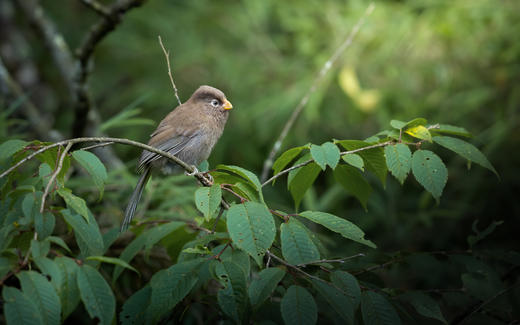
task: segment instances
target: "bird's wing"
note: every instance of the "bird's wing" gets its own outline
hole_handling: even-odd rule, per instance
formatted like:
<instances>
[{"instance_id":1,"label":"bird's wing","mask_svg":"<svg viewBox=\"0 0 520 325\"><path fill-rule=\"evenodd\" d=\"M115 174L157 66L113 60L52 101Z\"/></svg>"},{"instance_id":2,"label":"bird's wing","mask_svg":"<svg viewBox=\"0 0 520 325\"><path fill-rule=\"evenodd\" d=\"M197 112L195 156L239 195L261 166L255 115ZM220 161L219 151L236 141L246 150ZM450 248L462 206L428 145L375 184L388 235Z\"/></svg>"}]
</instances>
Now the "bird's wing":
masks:
<instances>
[{"instance_id":1,"label":"bird's wing","mask_svg":"<svg viewBox=\"0 0 520 325\"><path fill-rule=\"evenodd\" d=\"M155 133L149 144L150 145L164 151L168 152L173 155L177 155L181 150L183 150L186 146L193 138L197 136L197 132L191 133L178 134L172 137L168 137L168 131L172 131L171 130L163 130L165 132ZM140 172L147 165L163 157L155 153L144 150L141 155L137 168ZM163 137L165 139L161 141ZM153 140L158 139L155 141Z\"/></svg>"}]
</instances>

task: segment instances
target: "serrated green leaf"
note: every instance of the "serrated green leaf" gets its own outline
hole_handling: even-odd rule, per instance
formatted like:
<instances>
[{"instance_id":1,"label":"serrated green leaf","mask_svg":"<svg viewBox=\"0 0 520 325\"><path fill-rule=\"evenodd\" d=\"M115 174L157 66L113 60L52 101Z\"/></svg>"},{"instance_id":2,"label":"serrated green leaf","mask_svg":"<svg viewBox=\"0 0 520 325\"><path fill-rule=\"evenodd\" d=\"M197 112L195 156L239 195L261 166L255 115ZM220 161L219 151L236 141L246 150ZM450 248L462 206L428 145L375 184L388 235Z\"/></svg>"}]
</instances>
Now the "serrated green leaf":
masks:
<instances>
[{"instance_id":1,"label":"serrated green leaf","mask_svg":"<svg viewBox=\"0 0 520 325\"><path fill-rule=\"evenodd\" d=\"M219 291L217 296L219 304L223 312L231 318L237 323L240 324L247 306L248 301L246 276L241 267L234 263L229 261L223 261L222 266L225 273L224 284L224 288Z\"/></svg>"},{"instance_id":2,"label":"serrated green leaf","mask_svg":"<svg viewBox=\"0 0 520 325\"><path fill-rule=\"evenodd\" d=\"M320 146L315 145L311 145L310 150L311 155L315 162L320 166L322 170L325 170L328 164L333 170L338 163L340 158L340 152L336 145L330 142L326 142Z\"/></svg>"},{"instance_id":3,"label":"serrated green leaf","mask_svg":"<svg viewBox=\"0 0 520 325\"><path fill-rule=\"evenodd\" d=\"M71 250L62 238L54 236L50 236L46 238L46 240L59 246L63 248L69 252L70 254L71 252Z\"/></svg>"},{"instance_id":4,"label":"serrated green leaf","mask_svg":"<svg viewBox=\"0 0 520 325\"><path fill-rule=\"evenodd\" d=\"M416 118L412 120L407 122L403 122L398 120L391 120L390 124L393 128L397 129L401 129L410 128L421 125L423 126L427 124L427 120L423 118Z\"/></svg>"},{"instance_id":5,"label":"serrated green leaf","mask_svg":"<svg viewBox=\"0 0 520 325\"><path fill-rule=\"evenodd\" d=\"M116 303L114 295L109 285L100 273L94 268L86 264L85 264L77 270L77 286L78 286L81 299L88 313L91 318L98 318L101 324L111 324L114 318Z\"/></svg>"},{"instance_id":6,"label":"serrated green leaf","mask_svg":"<svg viewBox=\"0 0 520 325\"><path fill-rule=\"evenodd\" d=\"M219 208L222 196L222 191L219 184L214 184L210 187L201 187L196 190L195 195L195 202L197 207L203 214L206 220L206 221L210 221L212 216L216 211Z\"/></svg>"},{"instance_id":7,"label":"serrated green leaf","mask_svg":"<svg viewBox=\"0 0 520 325\"><path fill-rule=\"evenodd\" d=\"M355 152L363 158L366 169L373 173L377 176L384 186L386 186L386 181L387 169L385 157L383 148L379 147L374 148ZM346 149L350 151L363 148L369 146L373 144L362 141L356 140L339 140L335 142L338 143Z\"/></svg>"},{"instance_id":8,"label":"serrated green leaf","mask_svg":"<svg viewBox=\"0 0 520 325\"><path fill-rule=\"evenodd\" d=\"M129 244L127 246L120 255L120 259L128 263L132 260L139 251L144 248L148 249L152 248L155 244L168 235L185 224L181 222L171 222L166 224L165 224L151 228L145 231L137 237ZM112 275L113 282L115 282L123 270L123 267L119 266L114 267L113 277Z\"/></svg>"},{"instance_id":9,"label":"serrated green leaf","mask_svg":"<svg viewBox=\"0 0 520 325\"><path fill-rule=\"evenodd\" d=\"M360 302L361 292L359 284L356 278L349 273L344 271L334 271L331 275L331 280L334 285L338 288L342 290L345 294L351 301L354 311L358 308Z\"/></svg>"},{"instance_id":10,"label":"serrated green leaf","mask_svg":"<svg viewBox=\"0 0 520 325\"><path fill-rule=\"evenodd\" d=\"M212 251L214 256L222 252L220 256L221 261L230 261L236 264L242 268L244 272L244 274L249 275L250 271L250 258L249 254L240 249L229 249L222 251L226 245L224 244L217 246Z\"/></svg>"},{"instance_id":11,"label":"serrated green leaf","mask_svg":"<svg viewBox=\"0 0 520 325\"><path fill-rule=\"evenodd\" d=\"M439 127L430 129L430 132L433 133L447 134L461 136L468 137L472 137L471 133L469 132L465 129L461 127L454 126L445 124L441 124L437 126Z\"/></svg>"},{"instance_id":12,"label":"serrated green leaf","mask_svg":"<svg viewBox=\"0 0 520 325\"><path fill-rule=\"evenodd\" d=\"M364 162L362 158L357 154L347 154L342 156L343 161L344 161L348 164L361 170L362 171L364 171Z\"/></svg>"},{"instance_id":13,"label":"serrated green leaf","mask_svg":"<svg viewBox=\"0 0 520 325\"><path fill-rule=\"evenodd\" d=\"M396 129L401 129L405 127L407 123L399 120L391 120L390 123L391 126Z\"/></svg>"},{"instance_id":14,"label":"serrated green leaf","mask_svg":"<svg viewBox=\"0 0 520 325\"><path fill-rule=\"evenodd\" d=\"M81 198L73 194L70 189L66 188L60 188L56 191L66 202L68 208L72 209L85 218L86 222L88 223L92 222L89 219L89 210L87 206L85 201Z\"/></svg>"},{"instance_id":15,"label":"serrated green leaf","mask_svg":"<svg viewBox=\"0 0 520 325\"><path fill-rule=\"evenodd\" d=\"M294 218L290 218L288 222L280 224L280 236L282 249L282 253L287 262L294 265L309 263L320 259L320 253L307 232L304 225Z\"/></svg>"},{"instance_id":16,"label":"serrated green leaf","mask_svg":"<svg viewBox=\"0 0 520 325\"><path fill-rule=\"evenodd\" d=\"M17 139L14 139L3 142L0 146L0 161L2 161L12 157L15 153L22 149L30 143L28 142Z\"/></svg>"},{"instance_id":17,"label":"serrated green leaf","mask_svg":"<svg viewBox=\"0 0 520 325\"><path fill-rule=\"evenodd\" d=\"M402 143L398 143L398 144L386 146L384 150L387 164L388 168L394 177L402 184L410 171L411 167L412 154L408 146Z\"/></svg>"},{"instance_id":18,"label":"serrated green leaf","mask_svg":"<svg viewBox=\"0 0 520 325\"><path fill-rule=\"evenodd\" d=\"M359 171L359 170L354 167L347 165L339 165L334 171L334 177L337 182L345 189L351 194L357 198L364 208L367 211L367 203L371 193L372 189L370 185Z\"/></svg>"},{"instance_id":19,"label":"serrated green leaf","mask_svg":"<svg viewBox=\"0 0 520 325\"><path fill-rule=\"evenodd\" d=\"M62 272L61 286L56 290L61 300L63 319L64 319L73 312L76 308L80 301L80 297L79 290L77 284L77 271L79 267L77 263L73 259L66 257L57 257L54 261L58 266Z\"/></svg>"},{"instance_id":20,"label":"serrated green leaf","mask_svg":"<svg viewBox=\"0 0 520 325\"><path fill-rule=\"evenodd\" d=\"M434 299L427 295L419 291L411 291L404 294L398 297L410 303L419 314L426 317L436 319L440 321L445 324L448 324L442 313L439 305Z\"/></svg>"},{"instance_id":21,"label":"serrated green leaf","mask_svg":"<svg viewBox=\"0 0 520 325\"><path fill-rule=\"evenodd\" d=\"M38 309L35 303L19 290L15 288L4 286L2 291L3 301L4 299L3 313L5 316L5 320L7 324L24 324L33 325L45 324L42 318L43 316Z\"/></svg>"},{"instance_id":22,"label":"serrated green leaf","mask_svg":"<svg viewBox=\"0 0 520 325\"><path fill-rule=\"evenodd\" d=\"M285 271L279 268L275 267L271 267L263 270L258 273L257 278L253 279L249 287L248 292L250 301L252 306L258 306L262 304L272 293L278 285L285 275Z\"/></svg>"},{"instance_id":23,"label":"serrated green leaf","mask_svg":"<svg viewBox=\"0 0 520 325\"><path fill-rule=\"evenodd\" d=\"M354 308L351 299L344 293L337 288L326 282L313 279L311 281L313 286L318 292L327 302L338 314L341 318L349 324L354 324Z\"/></svg>"},{"instance_id":24,"label":"serrated green leaf","mask_svg":"<svg viewBox=\"0 0 520 325\"><path fill-rule=\"evenodd\" d=\"M401 324L401 321L397 313L392 305L381 295L375 292L369 291L364 291L361 296L361 308L362 316L364 324L369 325L390 325Z\"/></svg>"},{"instance_id":25,"label":"serrated green leaf","mask_svg":"<svg viewBox=\"0 0 520 325\"><path fill-rule=\"evenodd\" d=\"M90 152L83 150L77 150L72 152L72 156L82 167L86 169L91 176L96 186L99 190L100 194L100 199L102 198L104 190L104 185L107 179L107 173L106 169L104 165L97 156Z\"/></svg>"},{"instance_id":26,"label":"serrated green leaf","mask_svg":"<svg viewBox=\"0 0 520 325\"><path fill-rule=\"evenodd\" d=\"M31 242L30 246L31 254L33 258L44 257L47 255L50 249L50 243L46 241L40 241L32 239Z\"/></svg>"},{"instance_id":27,"label":"serrated green leaf","mask_svg":"<svg viewBox=\"0 0 520 325\"><path fill-rule=\"evenodd\" d=\"M237 166L227 165L218 165L216 169L219 170L223 170L236 174L240 176L246 180L257 190L259 194L263 201L262 190L262 186L258 178L255 174L250 171L243 168Z\"/></svg>"},{"instance_id":28,"label":"serrated green leaf","mask_svg":"<svg viewBox=\"0 0 520 325\"><path fill-rule=\"evenodd\" d=\"M244 202L246 203L231 206L227 213L227 229L234 244L239 248L251 255L256 262L260 265L266 250L270 247L274 240L276 232L274 221L271 214L265 205L255 202Z\"/></svg>"},{"instance_id":29,"label":"serrated green leaf","mask_svg":"<svg viewBox=\"0 0 520 325\"><path fill-rule=\"evenodd\" d=\"M81 251L85 256L98 255L103 254L104 248L104 243L98 226L96 221L92 216L92 221L88 223L79 215L67 209L61 211L62 214L66 222L71 226L74 231L75 237Z\"/></svg>"},{"instance_id":30,"label":"serrated green leaf","mask_svg":"<svg viewBox=\"0 0 520 325\"><path fill-rule=\"evenodd\" d=\"M20 281L22 290L25 296L35 304L40 314L42 319L45 324L60 324L61 306L59 298L52 284L42 275L34 271L24 271L16 274Z\"/></svg>"},{"instance_id":31,"label":"serrated green leaf","mask_svg":"<svg viewBox=\"0 0 520 325\"><path fill-rule=\"evenodd\" d=\"M299 214L299 215L323 226L331 230L340 234L346 238L368 246L373 248L377 248L375 244L368 240L364 239L364 232L359 228L355 225L349 221L331 214L323 212L315 211L306 211Z\"/></svg>"},{"instance_id":32,"label":"serrated green leaf","mask_svg":"<svg viewBox=\"0 0 520 325\"><path fill-rule=\"evenodd\" d=\"M439 200L448 177L448 172L442 160L433 152L426 150L416 150L412 157L412 172L417 180L427 191L431 193L436 200Z\"/></svg>"},{"instance_id":33,"label":"serrated green leaf","mask_svg":"<svg viewBox=\"0 0 520 325\"><path fill-rule=\"evenodd\" d=\"M197 268L203 263L204 259L199 259L190 261L179 263L172 266L167 269L156 272L150 281L150 286L152 290L150 300L147 311L147 319L146 323L157 323L160 319L180 302L191 290L197 282Z\"/></svg>"},{"instance_id":34,"label":"serrated green leaf","mask_svg":"<svg viewBox=\"0 0 520 325\"><path fill-rule=\"evenodd\" d=\"M451 137L443 136L434 136L433 141L446 148L473 162L474 162L490 170L498 176L498 173L485 156L480 150L473 145L467 142L460 139Z\"/></svg>"},{"instance_id":35,"label":"serrated green leaf","mask_svg":"<svg viewBox=\"0 0 520 325\"><path fill-rule=\"evenodd\" d=\"M287 180L288 188L295 202L296 209L298 207L302 199L306 192L312 185L318 176L321 170L319 166L315 163L311 163L295 170L290 171ZM303 162L310 160L311 158L310 154L306 154L296 161L293 166L297 165Z\"/></svg>"},{"instance_id":36,"label":"serrated green leaf","mask_svg":"<svg viewBox=\"0 0 520 325\"><path fill-rule=\"evenodd\" d=\"M34 221L35 229L38 234L38 238L42 240L46 238L51 235L54 230L55 224L55 216L50 212L45 212L42 214L37 212L34 216Z\"/></svg>"},{"instance_id":37,"label":"serrated green leaf","mask_svg":"<svg viewBox=\"0 0 520 325\"><path fill-rule=\"evenodd\" d=\"M126 301L123 305L119 316L121 324L127 325L140 324L146 324L146 314L147 308L150 304L152 290L150 286L147 285L136 292L131 296Z\"/></svg>"},{"instance_id":38,"label":"serrated green leaf","mask_svg":"<svg viewBox=\"0 0 520 325\"><path fill-rule=\"evenodd\" d=\"M302 146L298 147L292 148L286 151L278 158L277 158L272 167L273 171L273 174L277 174L289 164L294 158L300 154L302 150L303 150L308 147L306 146Z\"/></svg>"},{"instance_id":39,"label":"serrated green leaf","mask_svg":"<svg viewBox=\"0 0 520 325\"><path fill-rule=\"evenodd\" d=\"M51 284L53 285L59 297L59 291L62 285L64 275L58 264L55 263L55 261L45 257L38 257L33 259L35 263L40 270L43 275L50 277Z\"/></svg>"},{"instance_id":40,"label":"serrated green leaf","mask_svg":"<svg viewBox=\"0 0 520 325\"><path fill-rule=\"evenodd\" d=\"M118 258L109 257L103 256L90 256L85 259L87 260L93 260L120 266L126 268L135 272L138 274L140 273L133 267L126 262Z\"/></svg>"},{"instance_id":41,"label":"serrated green leaf","mask_svg":"<svg viewBox=\"0 0 520 325\"><path fill-rule=\"evenodd\" d=\"M318 313L317 306L311 294L304 288L293 284L286 292L281 301L281 311L283 320L286 325L296 324L294 325L310 324L308 325L316 324Z\"/></svg>"}]
</instances>

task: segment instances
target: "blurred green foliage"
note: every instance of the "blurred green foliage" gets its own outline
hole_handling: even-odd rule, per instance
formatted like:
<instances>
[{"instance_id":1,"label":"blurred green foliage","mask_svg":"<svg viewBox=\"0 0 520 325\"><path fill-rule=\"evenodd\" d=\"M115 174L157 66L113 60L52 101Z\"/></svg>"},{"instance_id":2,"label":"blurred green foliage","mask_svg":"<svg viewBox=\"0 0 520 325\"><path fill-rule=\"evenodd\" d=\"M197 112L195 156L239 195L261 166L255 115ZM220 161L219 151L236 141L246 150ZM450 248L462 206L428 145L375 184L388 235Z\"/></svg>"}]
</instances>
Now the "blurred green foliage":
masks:
<instances>
[{"instance_id":1,"label":"blurred green foliage","mask_svg":"<svg viewBox=\"0 0 520 325\"><path fill-rule=\"evenodd\" d=\"M437 152L448 165L449 180L439 204L418 184L410 180L402 187L392 178L388 178L385 189L374 176L371 180L373 191L365 209L335 182L332 173L321 176L303 198L300 209L324 211L346 216L364 230L382 251L369 257L375 263L402 258L405 263L395 265L384 275L385 286L406 289L460 288L476 279L471 276L461 277L469 262L460 256L438 258L412 252L468 250L468 237L498 221L505 222L472 248L503 254L518 248L520 203L517 197L520 192L520 135L518 131L520 112L520 3L516 0L420 0L386 1L380 0L349 48L311 99L284 143L284 149L309 143L322 143L331 139L364 139L383 129L394 119L407 120L420 115L432 121L462 126L479 135L471 141L483 151L498 171L501 180L477 165L469 171L465 160L442 150ZM110 121L126 112L139 120L133 128L104 124L109 135L146 142L154 127L148 120L158 121L177 105L168 78L165 60L157 39L160 34L171 55L173 75L183 101L200 85L208 84L222 89L234 106L226 130L210 159L210 167L221 163L240 166L259 173L272 145L295 106L308 89L317 72L348 34L367 6L367 1L308 0L304 2L267 0L217 1L202 0L188 1L154 0L126 14L121 25L96 48L89 84L102 121ZM140 152L133 147L119 146L115 149L129 169L110 170L103 200L99 201L95 185L89 178L72 178L69 186L86 200L103 230L118 224L135 180L133 169ZM41 83L24 90L29 98L43 88L54 88L38 105L54 117L54 127L69 135L75 113L67 106L48 52L21 17L17 17L22 32L30 41L30 48L20 52L40 70ZM182 177L154 180L145 195L146 216L158 217L165 211L176 211L182 220L197 213L193 202L194 183ZM78 45L84 33L98 18L78 1L42 1L42 5L71 45ZM18 108L19 103L4 101L0 115L1 137L34 139ZM285 212L295 208L284 181L279 183L265 190L265 197ZM332 256L347 256L357 253L358 246L345 246L339 237L328 233L320 236ZM518 267L508 271L500 261L492 261L492 265L499 274L518 278ZM465 307L457 292L441 294ZM517 301L520 294L518 287L507 297ZM514 319L520 317L517 310L504 311ZM461 309L446 307L452 315L458 315ZM141 285L123 277L129 287ZM360 266L354 263L344 267L347 271ZM128 290L117 298L128 297L132 292ZM481 324L490 324L482 315ZM163 262L152 262L155 269ZM178 233L188 239L192 234ZM318 308L327 303L318 300Z\"/></svg>"}]
</instances>

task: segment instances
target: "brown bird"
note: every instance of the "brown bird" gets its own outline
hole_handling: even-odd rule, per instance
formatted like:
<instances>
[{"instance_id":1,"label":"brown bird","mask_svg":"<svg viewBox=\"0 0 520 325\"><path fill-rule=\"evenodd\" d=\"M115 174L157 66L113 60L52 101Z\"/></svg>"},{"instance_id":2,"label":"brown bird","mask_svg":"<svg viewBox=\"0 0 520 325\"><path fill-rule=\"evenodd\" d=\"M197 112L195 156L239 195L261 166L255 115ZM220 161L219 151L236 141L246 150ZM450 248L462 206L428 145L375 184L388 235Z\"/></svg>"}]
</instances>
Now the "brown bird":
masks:
<instances>
[{"instance_id":1,"label":"brown bird","mask_svg":"<svg viewBox=\"0 0 520 325\"><path fill-rule=\"evenodd\" d=\"M232 105L226 98L223 92L215 88L204 85L196 90L188 101L178 106L163 119L155 131L151 134L151 138L148 143L149 145L170 153L188 164L196 166L208 158L213 148L222 134L225 125ZM181 167L154 153L144 150L141 155L137 169L142 173L127 206L124 219L121 226L121 231L126 231L133 217L145 186L153 170L161 170L166 173L183 171Z\"/></svg>"}]
</instances>

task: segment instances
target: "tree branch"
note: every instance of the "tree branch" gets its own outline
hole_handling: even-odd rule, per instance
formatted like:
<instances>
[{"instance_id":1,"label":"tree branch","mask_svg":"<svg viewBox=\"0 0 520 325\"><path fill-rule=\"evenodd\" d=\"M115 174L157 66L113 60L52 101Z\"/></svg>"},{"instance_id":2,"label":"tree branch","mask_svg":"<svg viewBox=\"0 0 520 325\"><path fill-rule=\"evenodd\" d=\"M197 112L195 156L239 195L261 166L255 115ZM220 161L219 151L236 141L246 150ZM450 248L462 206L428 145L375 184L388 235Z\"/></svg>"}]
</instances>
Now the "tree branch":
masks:
<instances>
[{"instance_id":1,"label":"tree branch","mask_svg":"<svg viewBox=\"0 0 520 325\"><path fill-rule=\"evenodd\" d=\"M107 7L100 3L95 0L80 0L85 6L91 9L97 13L102 16L107 16L107 18L110 14L110 10Z\"/></svg>"},{"instance_id":2,"label":"tree branch","mask_svg":"<svg viewBox=\"0 0 520 325\"><path fill-rule=\"evenodd\" d=\"M288 173L293 170L303 167L315 161L313 160L315 159L311 159L306 161L288 168L284 170L273 176L262 184L262 187L268 184L281 176L282 176ZM341 152L340 154L341 156L358 152L388 145L393 143L393 141L388 141L384 142L369 146L352 150L348 151Z\"/></svg>"},{"instance_id":3,"label":"tree branch","mask_svg":"<svg viewBox=\"0 0 520 325\"><path fill-rule=\"evenodd\" d=\"M183 104L182 103L180 99L178 94L178 90L176 86L171 72L171 68L170 64L169 55L170 52L166 50L163 44L161 36L159 34L158 38L160 45L164 54L166 58L167 63L168 73L172 86L174 93L179 105Z\"/></svg>"},{"instance_id":4,"label":"tree branch","mask_svg":"<svg viewBox=\"0 0 520 325\"><path fill-rule=\"evenodd\" d=\"M40 213L43 213L45 205L46 198L49 193L52 186L58 175L62 169L64 160L68 152L72 146L72 142L69 142L63 152L59 158L58 164L55 170L51 176L43 194L40 209Z\"/></svg>"},{"instance_id":5,"label":"tree branch","mask_svg":"<svg viewBox=\"0 0 520 325\"><path fill-rule=\"evenodd\" d=\"M336 50L330 58L324 64L308 90L298 104L289 119L286 123L281 133L275 143L268 157L264 163L261 178L262 182L268 177L269 171L274 161L274 158L280 149L285 139L296 120L307 103L311 95L315 92L330 69L337 60L350 45L363 24L366 18L371 14L375 7L374 3L371 2L348 36L345 40Z\"/></svg>"}]
</instances>

